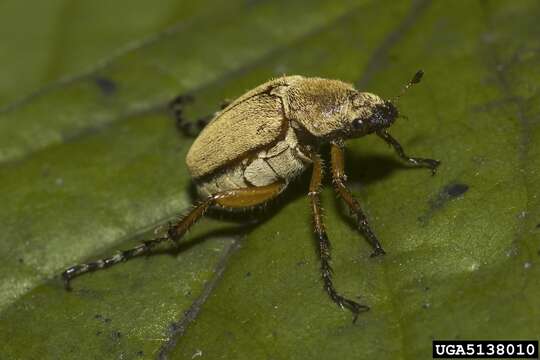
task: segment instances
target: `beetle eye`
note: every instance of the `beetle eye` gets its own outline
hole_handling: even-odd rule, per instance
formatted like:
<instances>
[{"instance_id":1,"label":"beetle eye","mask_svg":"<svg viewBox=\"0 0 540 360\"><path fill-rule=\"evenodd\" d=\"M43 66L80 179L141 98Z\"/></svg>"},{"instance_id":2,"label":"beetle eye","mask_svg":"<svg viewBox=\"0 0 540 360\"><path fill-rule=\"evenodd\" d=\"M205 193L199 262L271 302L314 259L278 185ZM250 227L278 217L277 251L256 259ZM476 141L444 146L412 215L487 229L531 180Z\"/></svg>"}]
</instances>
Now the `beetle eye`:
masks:
<instances>
[{"instance_id":1,"label":"beetle eye","mask_svg":"<svg viewBox=\"0 0 540 360\"><path fill-rule=\"evenodd\" d=\"M360 118L358 118L353 120L352 125L355 130L359 130L360 129L364 126L364 121Z\"/></svg>"}]
</instances>

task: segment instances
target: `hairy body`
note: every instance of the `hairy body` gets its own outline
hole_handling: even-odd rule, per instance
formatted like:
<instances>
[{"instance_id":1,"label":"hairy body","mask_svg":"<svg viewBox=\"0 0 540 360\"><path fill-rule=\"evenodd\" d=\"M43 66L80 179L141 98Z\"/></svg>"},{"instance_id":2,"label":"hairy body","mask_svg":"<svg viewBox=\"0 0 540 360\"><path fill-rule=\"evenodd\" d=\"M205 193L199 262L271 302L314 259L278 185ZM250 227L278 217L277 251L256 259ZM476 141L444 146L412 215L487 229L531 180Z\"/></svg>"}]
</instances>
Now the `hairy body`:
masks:
<instances>
[{"instance_id":1,"label":"hairy body","mask_svg":"<svg viewBox=\"0 0 540 360\"><path fill-rule=\"evenodd\" d=\"M351 118L360 117L369 118L372 108L383 101L377 96L367 93L354 97L357 93L352 86L342 81L298 76L286 76L269 81L248 92L216 114L193 143L186 157L186 163L200 193L204 195L251 186L265 186L281 180L284 189L290 181L307 169L312 162L310 153L322 139L330 140L334 137L339 137L349 130Z\"/></svg>"}]
</instances>

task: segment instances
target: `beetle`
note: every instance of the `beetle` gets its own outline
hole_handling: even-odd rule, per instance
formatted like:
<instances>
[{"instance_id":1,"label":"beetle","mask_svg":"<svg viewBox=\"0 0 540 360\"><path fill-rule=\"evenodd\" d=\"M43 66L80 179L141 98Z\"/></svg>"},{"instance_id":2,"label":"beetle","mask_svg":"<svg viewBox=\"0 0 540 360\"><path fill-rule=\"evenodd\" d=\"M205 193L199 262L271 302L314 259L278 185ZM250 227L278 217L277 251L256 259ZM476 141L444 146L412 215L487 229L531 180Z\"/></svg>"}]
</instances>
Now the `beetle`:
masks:
<instances>
[{"instance_id":1,"label":"beetle","mask_svg":"<svg viewBox=\"0 0 540 360\"><path fill-rule=\"evenodd\" d=\"M186 164L202 199L197 204L175 223L170 223L166 234L144 242L134 248L120 252L114 256L88 263L73 266L65 270L62 275L66 288L70 289L70 280L81 274L110 266L149 252L158 244L164 241L178 242L190 227L206 213L208 209L215 206L231 210L252 208L266 203L283 192L289 183L310 167L312 171L308 194L321 264L320 270L325 289L332 301L352 312L355 320L360 312L367 311L369 307L347 298L340 294L333 285L329 242L323 221L320 196L323 173L323 165L319 151L321 144L330 143L331 172L333 185L338 195L349 208L356 219L359 231L365 236L374 249L372 256L386 254L371 228L365 215L346 184L346 175L344 169L344 140L375 134L395 149L400 158L414 166L428 167L434 175L440 161L426 158L409 157L395 138L387 130L399 116L395 101L383 99L375 94L358 91L350 84L337 80L295 75L280 77L269 81L249 91L217 112L195 140L187 153ZM181 108L187 97L179 96L173 104L179 124L183 122ZM400 96L411 86L419 82L423 74L420 69L403 89Z\"/></svg>"}]
</instances>

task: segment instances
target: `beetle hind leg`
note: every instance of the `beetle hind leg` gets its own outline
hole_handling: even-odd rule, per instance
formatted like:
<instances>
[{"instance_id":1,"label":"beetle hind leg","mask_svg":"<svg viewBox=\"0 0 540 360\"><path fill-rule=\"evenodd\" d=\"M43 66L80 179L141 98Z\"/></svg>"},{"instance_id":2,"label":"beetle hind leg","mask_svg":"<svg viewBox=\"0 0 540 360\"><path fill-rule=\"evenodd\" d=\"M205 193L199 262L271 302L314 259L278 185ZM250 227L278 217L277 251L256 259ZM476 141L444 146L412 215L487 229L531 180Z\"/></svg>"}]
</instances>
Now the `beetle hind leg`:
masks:
<instances>
[{"instance_id":1,"label":"beetle hind leg","mask_svg":"<svg viewBox=\"0 0 540 360\"><path fill-rule=\"evenodd\" d=\"M368 306L360 304L352 300L346 298L337 292L333 285L332 276L332 269L330 265L331 257L330 253L331 249L324 225L322 215L322 209L320 205L320 190L322 175L322 165L319 155L312 156L313 164L313 172L310 185L309 197L311 204L315 231L318 241L318 251L321 262L321 274L324 284L324 288L333 302L342 308L346 308L353 313L353 323L357 320L359 314L369 310Z\"/></svg>"},{"instance_id":2,"label":"beetle hind leg","mask_svg":"<svg viewBox=\"0 0 540 360\"><path fill-rule=\"evenodd\" d=\"M160 237L148 240L128 250L121 251L112 256L87 263L75 265L65 270L62 274L62 276L66 290L71 290L70 282L73 278L86 273L91 272L109 267L118 263L123 262L135 257L148 253L157 245L163 241L168 240L168 237Z\"/></svg>"},{"instance_id":3,"label":"beetle hind leg","mask_svg":"<svg viewBox=\"0 0 540 360\"><path fill-rule=\"evenodd\" d=\"M83 274L106 268L142 255L150 253L153 248L164 241L170 240L177 243L183 236L206 212L212 205L218 205L227 208L249 208L263 203L277 196L283 189L285 184L278 182L266 186L245 188L220 192L210 196L195 206L183 217L175 223L170 223L166 236L157 237L151 240L147 240L132 248L106 258L83 264L79 264L68 268L62 274L62 276L66 290L71 290L70 281L74 278Z\"/></svg>"},{"instance_id":4,"label":"beetle hind leg","mask_svg":"<svg viewBox=\"0 0 540 360\"><path fill-rule=\"evenodd\" d=\"M71 290L70 281L74 278L83 274L107 268L122 262L124 262L136 257L150 253L153 248L162 242L170 240L176 241L180 239L185 232L199 219L203 216L206 211L211 204L212 197L210 197L197 205L183 217L174 224L169 223L169 228L165 236L157 237L151 240L144 241L140 244L130 249L119 252L112 256L87 263L75 265L65 270L62 274L62 276L66 290Z\"/></svg>"}]
</instances>

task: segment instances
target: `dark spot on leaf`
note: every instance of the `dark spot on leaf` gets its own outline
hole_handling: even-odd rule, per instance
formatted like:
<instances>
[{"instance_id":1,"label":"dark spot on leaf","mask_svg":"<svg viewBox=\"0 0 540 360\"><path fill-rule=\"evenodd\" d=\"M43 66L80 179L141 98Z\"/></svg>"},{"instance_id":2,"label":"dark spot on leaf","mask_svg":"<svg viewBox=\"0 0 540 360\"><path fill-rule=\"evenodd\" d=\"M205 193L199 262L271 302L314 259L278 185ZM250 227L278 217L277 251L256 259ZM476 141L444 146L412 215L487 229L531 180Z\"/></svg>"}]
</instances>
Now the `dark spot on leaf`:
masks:
<instances>
[{"instance_id":1,"label":"dark spot on leaf","mask_svg":"<svg viewBox=\"0 0 540 360\"><path fill-rule=\"evenodd\" d=\"M536 225L536 228L539 228L540 230L540 223Z\"/></svg>"},{"instance_id":2,"label":"dark spot on leaf","mask_svg":"<svg viewBox=\"0 0 540 360\"><path fill-rule=\"evenodd\" d=\"M467 184L456 182L447 185L442 188L437 195L433 199L429 200L429 210L423 215L418 218L421 223L426 224L436 211L441 209L451 200L460 197L464 194L469 190L469 186Z\"/></svg>"},{"instance_id":3,"label":"dark spot on leaf","mask_svg":"<svg viewBox=\"0 0 540 360\"><path fill-rule=\"evenodd\" d=\"M245 277L250 277L251 276L251 272L246 272Z\"/></svg>"},{"instance_id":4,"label":"dark spot on leaf","mask_svg":"<svg viewBox=\"0 0 540 360\"><path fill-rule=\"evenodd\" d=\"M96 336L98 336L102 334L102 332L100 331L96 331Z\"/></svg>"},{"instance_id":5,"label":"dark spot on leaf","mask_svg":"<svg viewBox=\"0 0 540 360\"><path fill-rule=\"evenodd\" d=\"M108 78L99 76L95 78L95 82L100 89L103 94L107 96L114 94L117 90L117 84L112 80Z\"/></svg>"},{"instance_id":6,"label":"dark spot on leaf","mask_svg":"<svg viewBox=\"0 0 540 360\"><path fill-rule=\"evenodd\" d=\"M136 355L140 357L144 356L144 352L141 350L137 352Z\"/></svg>"},{"instance_id":7,"label":"dark spot on leaf","mask_svg":"<svg viewBox=\"0 0 540 360\"><path fill-rule=\"evenodd\" d=\"M450 197L456 197L462 195L467 191L468 191L469 186L465 184L461 184L457 183L459 184L454 184L449 186L445 188L447 193Z\"/></svg>"},{"instance_id":8,"label":"dark spot on leaf","mask_svg":"<svg viewBox=\"0 0 540 360\"><path fill-rule=\"evenodd\" d=\"M459 183L452 183L447 185L439 192L435 198L429 201L430 207L433 210L437 210L443 207L448 201L452 199L460 196L467 192L469 188L468 185Z\"/></svg>"},{"instance_id":9,"label":"dark spot on leaf","mask_svg":"<svg viewBox=\"0 0 540 360\"><path fill-rule=\"evenodd\" d=\"M18 262L22 264L23 262L24 264L24 259L22 258L18 258Z\"/></svg>"}]
</instances>

